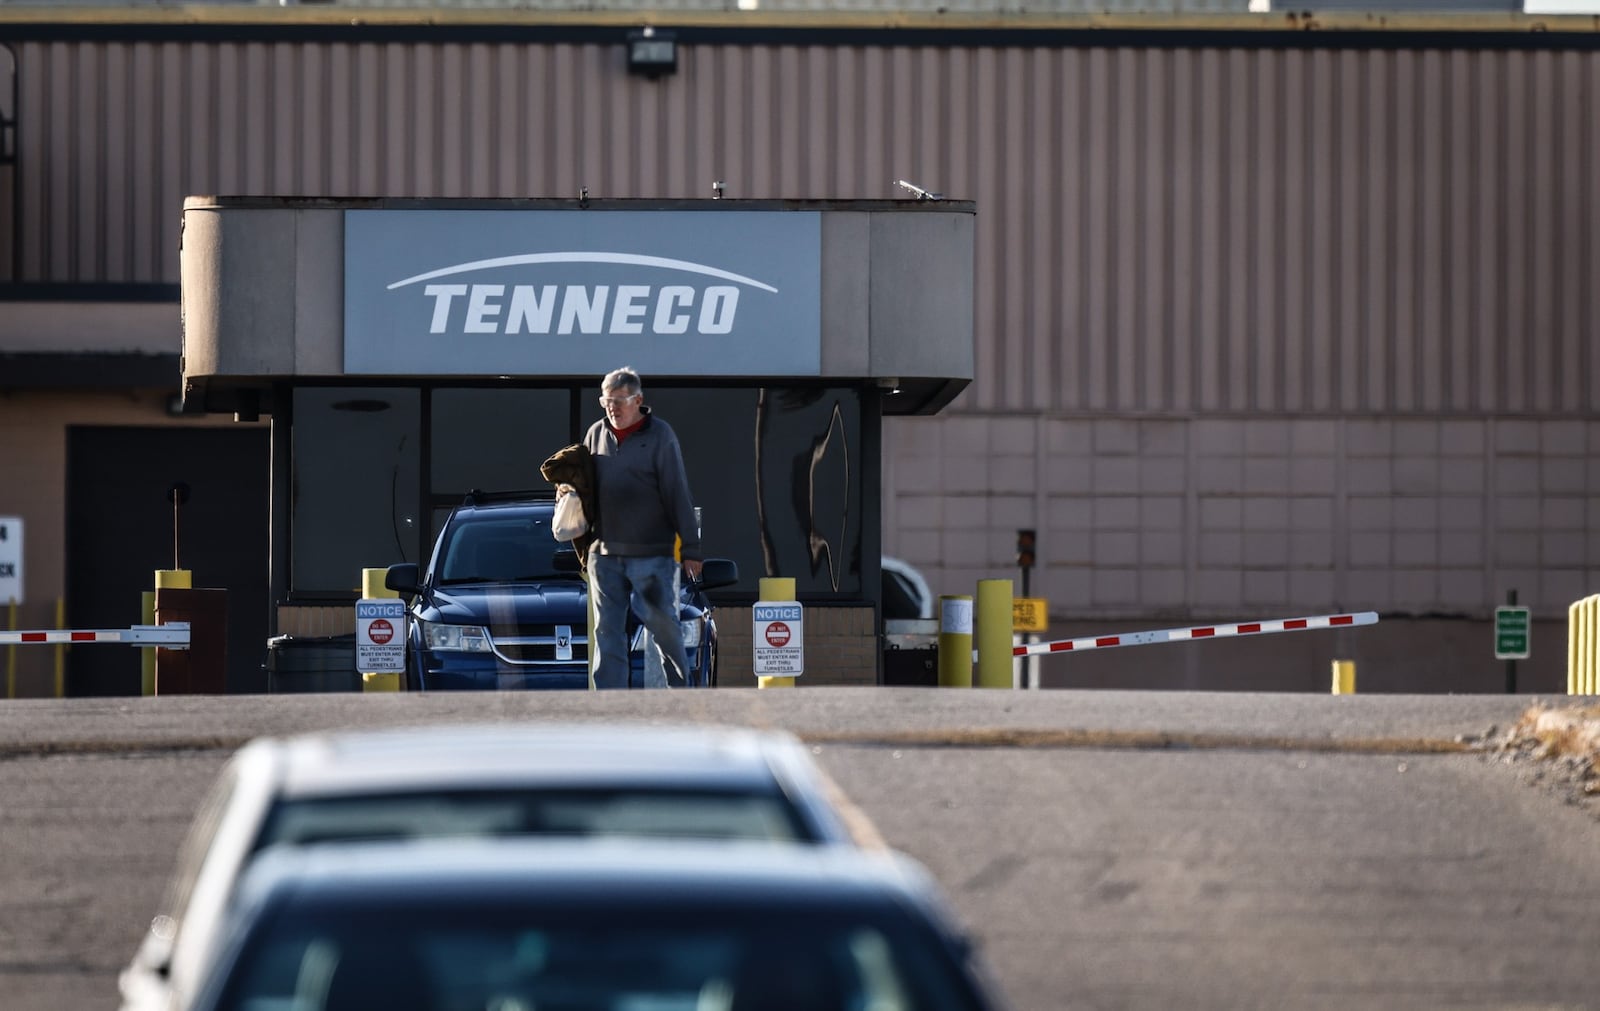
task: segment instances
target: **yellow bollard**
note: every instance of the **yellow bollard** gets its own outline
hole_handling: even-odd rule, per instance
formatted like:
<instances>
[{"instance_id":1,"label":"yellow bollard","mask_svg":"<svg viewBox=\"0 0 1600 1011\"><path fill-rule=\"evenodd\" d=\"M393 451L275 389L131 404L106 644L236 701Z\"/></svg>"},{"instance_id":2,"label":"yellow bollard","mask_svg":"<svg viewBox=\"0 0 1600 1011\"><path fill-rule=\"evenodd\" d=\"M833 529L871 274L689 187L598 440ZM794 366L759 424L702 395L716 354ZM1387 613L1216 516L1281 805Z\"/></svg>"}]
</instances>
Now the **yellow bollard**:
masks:
<instances>
[{"instance_id":1,"label":"yellow bollard","mask_svg":"<svg viewBox=\"0 0 1600 1011\"><path fill-rule=\"evenodd\" d=\"M400 596L398 592L387 588L384 584L387 568L363 568L361 596L366 599L396 598ZM400 691L402 686L402 674L395 672L361 672L363 692L388 691ZM396 635L404 635L404 629L396 630Z\"/></svg>"},{"instance_id":2,"label":"yellow bollard","mask_svg":"<svg viewBox=\"0 0 1600 1011\"><path fill-rule=\"evenodd\" d=\"M58 643L55 647L54 658L54 693L56 698L64 698L65 664L65 651L67 647L63 644ZM56 617L55 626L57 630L66 630L65 603L64 598L58 597L56 601Z\"/></svg>"},{"instance_id":3,"label":"yellow bollard","mask_svg":"<svg viewBox=\"0 0 1600 1011\"><path fill-rule=\"evenodd\" d=\"M1583 600L1570 603L1568 610L1568 628L1567 695L1577 695L1579 665L1581 654L1580 648L1582 608Z\"/></svg>"},{"instance_id":4,"label":"yellow bollard","mask_svg":"<svg viewBox=\"0 0 1600 1011\"><path fill-rule=\"evenodd\" d=\"M1586 669L1587 675L1584 693L1589 695L1600 694L1600 595L1594 595L1589 598L1589 609L1587 623L1589 648L1586 657Z\"/></svg>"},{"instance_id":5,"label":"yellow bollard","mask_svg":"<svg viewBox=\"0 0 1600 1011\"><path fill-rule=\"evenodd\" d=\"M938 684L942 687L972 687L972 639L973 597L963 595L941 595L939 599L940 630L938 636Z\"/></svg>"},{"instance_id":6,"label":"yellow bollard","mask_svg":"<svg viewBox=\"0 0 1600 1011\"><path fill-rule=\"evenodd\" d=\"M1589 695L1600 694L1600 595L1592 595L1580 602L1582 613L1580 624L1581 629L1578 694Z\"/></svg>"},{"instance_id":7,"label":"yellow bollard","mask_svg":"<svg viewBox=\"0 0 1600 1011\"><path fill-rule=\"evenodd\" d=\"M154 570L154 585L156 589L192 589L192 570L175 569L171 570ZM141 647L141 694L148 696L156 694L156 647ZM145 624L154 624L156 592L151 591L142 595L142 619Z\"/></svg>"},{"instance_id":8,"label":"yellow bollard","mask_svg":"<svg viewBox=\"0 0 1600 1011\"><path fill-rule=\"evenodd\" d=\"M155 589L192 589L192 570L174 569L176 570L155 570Z\"/></svg>"},{"instance_id":9,"label":"yellow bollard","mask_svg":"<svg viewBox=\"0 0 1600 1011\"><path fill-rule=\"evenodd\" d=\"M1591 603L1595 598L1591 596L1576 601L1569 607L1569 647L1568 694L1575 695L1586 694L1594 662L1593 655L1595 645Z\"/></svg>"},{"instance_id":10,"label":"yellow bollard","mask_svg":"<svg viewBox=\"0 0 1600 1011\"><path fill-rule=\"evenodd\" d=\"M1012 644L1013 604L1013 585L1010 579L982 579L977 582L976 615L977 669L976 686L984 688L1012 688L1014 684Z\"/></svg>"},{"instance_id":11,"label":"yellow bollard","mask_svg":"<svg viewBox=\"0 0 1600 1011\"><path fill-rule=\"evenodd\" d=\"M156 646L140 646L141 662L141 695L146 696L155 695ZM155 620L155 591L141 592L141 624L153 625Z\"/></svg>"},{"instance_id":12,"label":"yellow bollard","mask_svg":"<svg viewBox=\"0 0 1600 1011\"><path fill-rule=\"evenodd\" d=\"M787 602L796 600L795 581L792 577L762 577L759 581L758 599L764 601ZM757 688L795 687L795 678L790 676L757 676Z\"/></svg>"},{"instance_id":13,"label":"yellow bollard","mask_svg":"<svg viewBox=\"0 0 1600 1011\"><path fill-rule=\"evenodd\" d=\"M1355 662L1350 660L1333 660L1332 665L1332 694L1337 695L1356 694L1356 669Z\"/></svg>"}]
</instances>

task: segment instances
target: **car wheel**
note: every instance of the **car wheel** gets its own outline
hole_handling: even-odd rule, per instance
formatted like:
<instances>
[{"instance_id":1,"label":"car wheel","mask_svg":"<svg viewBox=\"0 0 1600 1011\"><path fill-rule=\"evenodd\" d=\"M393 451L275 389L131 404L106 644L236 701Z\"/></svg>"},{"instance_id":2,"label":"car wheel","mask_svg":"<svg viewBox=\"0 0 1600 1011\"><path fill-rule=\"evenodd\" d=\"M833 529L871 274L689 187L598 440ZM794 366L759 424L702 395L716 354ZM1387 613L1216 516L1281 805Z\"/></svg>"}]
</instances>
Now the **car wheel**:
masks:
<instances>
[{"instance_id":1,"label":"car wheel","mask_svg":"<svg viewBox=\"0 0 1600 1011\"><path fill-rule=\"evenodd\" d=\"M717 686L718 664L718 650L716 638L713 631L707 642L707 652L704 678L705 686L713 688Z\"/></svg>"}]
</instances>

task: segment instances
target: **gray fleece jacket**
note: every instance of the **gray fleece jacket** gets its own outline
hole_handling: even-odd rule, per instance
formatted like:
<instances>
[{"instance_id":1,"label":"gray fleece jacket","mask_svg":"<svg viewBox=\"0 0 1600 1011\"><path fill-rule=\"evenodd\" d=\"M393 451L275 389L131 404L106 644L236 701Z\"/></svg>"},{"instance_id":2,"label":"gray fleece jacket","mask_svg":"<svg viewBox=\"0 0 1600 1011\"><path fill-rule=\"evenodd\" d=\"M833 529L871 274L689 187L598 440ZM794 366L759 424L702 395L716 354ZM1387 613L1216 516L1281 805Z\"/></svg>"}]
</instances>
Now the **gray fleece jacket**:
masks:
<instances>
[{"instance_id":1,"label":"gray fleece jacket","mask_svg":"<svg viewBox=\"0 0 1600 1011\"><path fill-rule=\"evenodd\" d=\"M583 438L594 459L602 523L596 548L601 554L636 557L672 556L675 535L682 538L682 556L686 559L702 560L700 537L694 521L693 506L678 439L670 426L643 407L644 425L620 443L605 419L594 423Z\"/></svg>"}]
</instances>

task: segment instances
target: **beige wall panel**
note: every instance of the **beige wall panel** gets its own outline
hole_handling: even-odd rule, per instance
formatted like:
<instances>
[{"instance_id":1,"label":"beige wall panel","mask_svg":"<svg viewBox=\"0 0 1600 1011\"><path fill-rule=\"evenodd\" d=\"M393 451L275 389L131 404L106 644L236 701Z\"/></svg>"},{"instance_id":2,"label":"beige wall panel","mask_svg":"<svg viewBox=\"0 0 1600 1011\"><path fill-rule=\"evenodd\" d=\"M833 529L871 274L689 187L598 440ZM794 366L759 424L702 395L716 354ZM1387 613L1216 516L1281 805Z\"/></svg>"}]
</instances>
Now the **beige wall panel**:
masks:
<instances>
[{"instance_id":1,"label":"beige wall panel","mask_svg":"<svg viewBox=\"0 0 1600 1011\"><path fill-rule=\"evenodd\" d=\"M620 45L151 42L20 43L21 281L176 282L179 210L185 194L486 196L705 197L720 179L731 197L901 197L896 178L977 203L977 378L955 409L1073 412L1584 412L1600 399L1600 356L1592 349L1600 210L1591 185L1600 164L1600 54L1586 51L745 46L684 46L678 74L652 81L625 73Z\"/></svg>"},{"instance_id":2,"label":"beige wall panel","mask_svg":"<svg viewBox=\"0 0 1600 1011\"><path fill-rule=\"evenodd\" d=\"M108 353L178 354L181 350L179 309L175 303L166 303L64 302L9 302L0 307L0 353Z\"/></svg>"},{"instance_id":3,"label":"beige wall panel","mask_svg":"<svg viewBox=\"0 0 1600 1011\"><path fill-rule=\"evenodd\" d=\"M233 423L223 417L176 420L166 413L167 393L135 392L77 394L52 391L41 393L0 392L0 456L9 474L26 475L26 480L8 481L0 512L23 519L26 540L23 546L26 600L16 608L17 629L55 629L57 600L65 600L67 489L67 431L72 426L221 426ZM0 667L14 655L18 698L54 695L55 650L54 646L0 647ZM6 602L0 600L0 624L7 620ZM65 627L77 627L68 613Z\"/></svg>"}]
</instances>

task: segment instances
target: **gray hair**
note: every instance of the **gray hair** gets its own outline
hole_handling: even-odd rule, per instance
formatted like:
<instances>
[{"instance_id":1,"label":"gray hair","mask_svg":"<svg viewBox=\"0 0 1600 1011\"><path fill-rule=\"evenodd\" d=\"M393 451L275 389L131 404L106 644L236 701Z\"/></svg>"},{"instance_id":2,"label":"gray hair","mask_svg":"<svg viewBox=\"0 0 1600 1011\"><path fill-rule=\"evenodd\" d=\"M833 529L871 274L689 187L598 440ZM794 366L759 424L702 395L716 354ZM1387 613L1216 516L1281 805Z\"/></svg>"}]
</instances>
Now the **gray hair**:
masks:
<instances>
[{"instance_id":1,"label":"gray hair","mask_svg":"<svg viewBox=\"0 0 1600 1011\"><path fill-rule=\"evenodd\" d=\"M642 393L642 382L637 372L631 368L625 366L607 373L604 377L601 384L602 391L625 389L631 395Z\"/></svg>"}]
</instances>

